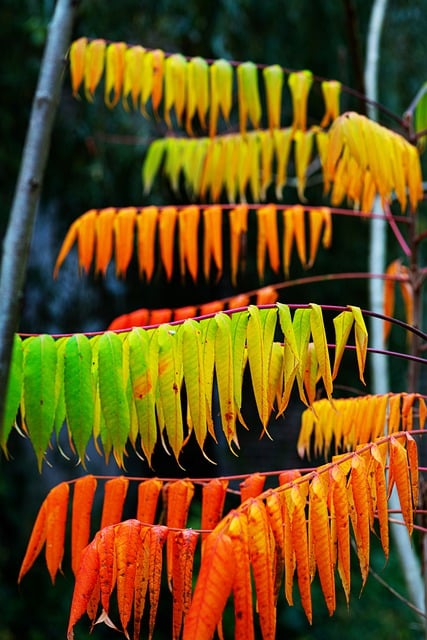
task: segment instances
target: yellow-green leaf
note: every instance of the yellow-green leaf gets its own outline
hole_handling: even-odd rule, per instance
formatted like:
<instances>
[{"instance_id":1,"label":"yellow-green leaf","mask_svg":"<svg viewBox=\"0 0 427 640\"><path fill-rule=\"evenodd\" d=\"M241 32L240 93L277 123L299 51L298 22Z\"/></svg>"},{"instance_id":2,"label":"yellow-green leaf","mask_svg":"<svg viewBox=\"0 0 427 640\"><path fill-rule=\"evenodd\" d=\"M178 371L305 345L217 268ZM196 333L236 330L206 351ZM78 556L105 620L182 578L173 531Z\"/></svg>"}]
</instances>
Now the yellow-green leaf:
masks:
<instances>
[{"instance_id":1,"label":"yellow-green leaf","mask_svg":"<svg viewBox=\"0 0 427 640\"><path fill-rule=\"evenodd\" d=\"M182 327L182 351L183 371L191 420L197 441L203 452L204 444L207 432L207 425L204 370L203 352L201 340L201 331L199 325L196 321L190 319L185 321Z\"/></svg>"},{"instance_id":2,"label":"yellow-green leaf","mask_svg":"<svg viewBox=\"0 0 427 640\"><path fill-rule=\"evenodd\" d=\"M240 132L244 133L246 130L247 119L249 119L254 129L258 128L261 116L261 109L258 85L258 73L257 66L252 62L246 62L238 65L237 70L238 93L239 115Z\"/></svg>"},{"instance_id":3,"label":"yellow-green leaf","mask_svg":"<svg viewBox=\"0 0 427 640\"><path fill-rule=\"evenodd\" d=\"M161 402L161 407L164 418L166 432L169 444L177 461L183 445L183 423L181 403L182 362L179 329L173 327L169 325L160 325L157 330L158 350L158 383Z\"/></svg>"},{"instance_id":4,"label":"yellow-green leaf","mask_svg":"<svg viewBox=\"0 0 427 640\"><path fill-rule=\"evenodd\" d=\"M130 422L130 415L124 378L123 359L123 339L113 332L109 331L100 336L97 345L98 377L99 391L104 427L101 431L101 438L106 450L106 454L108 458L110 445L117 463L122 467L125 445L129 434Z\"/></svg>"},{"instance_id":5,"label":"yellow-green leaf","mask_svg":"<svg viewBox=\"0 0 427 640\"><path fill-rule=\"evenodd\" d=\"M247 340L248 358L250 369L253 388L258 411L264 430L266 430L268 421L272 407L268 403L269 373L272 347L276 322L277 312L276 308L264 309L260 309L252 304L248 309L249 313L249 320L247 328Z\"/></svg>"},{"instance_id":6,"label":"yellow-green leaf","mask_svg":"<svg viewBox=\"0 0 427 640\"><path fill-rule=\"evenodd\" d=\"M280 123L281 103L283 83L284 73L283 68L276 64L264 68L263 73L266 95L268 118L268 125L270 129L276 129L280 127Z\"/></svg>"},{"instance_id":7,"label":"yellow-green leaf","mask_svg":"<svg viewBox=\"0 0 427 640\"><path fill-rule=\"evenodd\" d=\"M332 377L330 365L329 351L326 336L322 311L321 307L317 304L311 303L310 326L320 372L325 388L326 393L328 398L331 398L333 387Z\"/></svg>"}]
</instances>

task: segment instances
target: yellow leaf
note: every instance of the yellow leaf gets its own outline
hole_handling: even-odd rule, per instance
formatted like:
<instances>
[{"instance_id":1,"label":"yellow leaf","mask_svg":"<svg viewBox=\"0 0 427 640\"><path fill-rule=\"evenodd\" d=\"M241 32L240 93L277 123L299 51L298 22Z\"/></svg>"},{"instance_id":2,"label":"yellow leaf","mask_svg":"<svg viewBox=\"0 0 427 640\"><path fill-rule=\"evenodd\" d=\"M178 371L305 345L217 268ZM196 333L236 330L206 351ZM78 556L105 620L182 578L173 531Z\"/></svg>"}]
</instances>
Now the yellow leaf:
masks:
<instances>
[{"instance_id":1,"label":"yellow leaf","mask_svg":"<svg viewBox=\"0 0 427 640\"><path fill-rule=\"evenodd\" d=\"M245 62L238 65L237 70L238 99L239 111L239 125L241 134L245 133L246 128L248 117L254 129L258 129L261 116L261 109L258 85L258 70L256 65L251 62Z\"/></svg>"},{"instance_id":2,"label":"yellow leaf","mask_svg":"<svg viewBox=\"0 0 427 640\"><path fill-rule=\"evenodd\" d=\"M332 397L332 391L333 387L328 345L326 338L325 326L323 320L322 308L319 305L311 303L310 305L311 309L310 321L311 333L313 337L314 347L316 351L317 359L319 363L319 367L326 393L329 399Z\"/></svg>"},{"instance_id":3,"label":"yellow leaf","mask_svg":"<svg viewBox=\"0 0 427 640\"><path fill-rule=\"evenodd\" d=\"M362 383L365 383L363 374L364 372L366 360L368 343L368 333L361 311L359 307L349 305L349 309L352 311L355 322L355 338L356 350L359 373L359 377Z\"/></svg>"},{"instance_id":4,"label":"yellow leaf","mask_svg":"<svg viewBox=\"0 0 427 640\"><path fill-rule=\"evenodd\" d=\"M271 65L263 69L263 74L265 86L268 117L268 125L270 130L280 128L280 123L281 103L284 73L282 68L278 65Z\"/></svg>"},{"instance_id":5,"label":"yellow leaf","mask_svg":"<svg viewBox=\"0 0 427 640\"><path fill-rule=\"evenodd\" d=\"M70 67L71 80L73 96L77 96L80 87L83 81L85 72L85 58L87 43L87 38L82 37L72 43L69 51Z\"/></svg>"},{"instance_id":6,"label":"yellow leaf","mask_svg":"<svg viewBox=\"0 0 427 640\"><path fill-rule=\"evenodd\" d=\"M249 320L247 328L247 342L248 358L250 369L253 388L258 411L264 431L266 431L268 421L272 408L268 403L268 388L272 346L273 343L277 312L276 308L264 309L259 309L253 305L248 307L249 315Z\"/></svg>"},{"instance_id":7,"label":"yellow leaf","mask_svg":"<svg viewBox=\"0 0 427 640\"><path fill-rule=\"evenodd\" d=\"M273 136L277 167L276 168L276 197L279 201L283 196L283 189L286 183L287 175L286 171L290 152L293 133L292 128L287 128L283 129L278 129L273 131Z\"/></svg>"},{"instance_id":8,"label":"yellow leaf","mask_svg":"<svg viewBox=\"0 0 427 640\"><path fill-rule=\"evenodd\" d=\"M95 91L101 79L104 69L104 61L106 44L105 40L99 39L95 39L88 44L85 50L85 62L84 85L86 99L91 102L93 101Z\"/></svg>"},{"instance_id":9,"label":"yellow leaf","mask_svg":"<svg viewBox=\"0 0 427 640\"><path fill-rule=\"evenodd\" d=\"M334 380L337 375L348 339L354 321L354 317L352 311L343 311L337 316L333 320L335 331L335 356L332 377Z\"/></svg>"},{"instance_id":10,"label":"yellow leaf","mask_svg":"<svg viewBox=\"0 0 427 640\"><path fill-rule=\"evenodd\" d=\"M196 438L200 448L203 452L207 431L207 425L203 353L201 339L201 332L198 323L191 319L185 321L182 327L182 353L183 371L191 420Z\"/></svg>"},{"instance_id":11,"label":"yellow leaf","mask_svg":"<svg viewBox=\"0 0 427 640\"><path fill-rule=\"evenodd\" d=\"M273 135L271 131L258 131L258 138L260 146L261 175L260 198L262 201L266 200L267 195L267 191L272 182L273 169L272 165L273 163L274 141Z\"/></svg>"},{"instance_id":12,"label":"yellow leaf","mask_svg":"<svg viewBox=\"0 0 427 640\"><path fill-rule=\"evenodd\" d=\"M301 201L305 201L304 193L306 182L306 176L312 153L314 131L311 129L307 131L296 130L294 134L295 148L295 159L297 183L297 188L298 196Z\"/></svg>"},{"instance_id":13,"label":"yellow leaf","mask_svg":"<svg viewBox=\"0 0 427 640\"><path fill-rule=\"evenodd\" d=\"M131 96L133 109L137 109L138 101L140 98L143 80L143 76L142 72L145 53L146 53L144 47L138 45L126 48L124 63L123 94L123 105L126 110L128 109L128 97Z\"/></svg>"},{"instance_id":14,"label":"yellow leaf","mask_svg":"<svg viewBox=\"0 0 427 640\"><path fill-rule=\"evenodd\" d=\"M209 103L209 69L207 61L200 57L192 57L187 64L187 87L186 110L186 130L189 135L193 135L192 124L192 120L197 111L200 124L203 129L206 129L206 115Z\"/></svg>"},{"instance_id":15,"label":"yellow leaf","mask_svg":"<svg viewBox=\"0 0 427 640\"><path fill-rule=\"evenodd\" d=\"M326 127L338 116L340 111L339 102L341 90L341 83L337 81L332 80L328 81L323 81L321 84L325 105L325 113L320 125L322 128Z\"/></svg>"},{"instance_id":16,"label":"yellow leaf","mask_svg":"<svg viewBox=\"0 0 427 640\"><path fill-rule=\"evenodd\" d=\"M303 70L298 72L294 72L289 75L288 84L291 91L293 110L293 121L292 128L293 130L298 129L305 131L306 127L307 107L307 102L309 93L313 79L312 72L308 70Z\"/></svg>"},{"instance_id":17,"label":"yellow leaf","mask_svg":"<svg viewBox=\"0 0 427 640\"><path fill-rule=\"evenodd\" d=\"M222 58L213 62L210 66L210 86L209 132L209 136L212 137L216 134L219 112L221 112L224 118L228 122L232 104L233 69L230 63Z\"/></svg>"},{"instance_id":18,"label":"yellow leaf","mask_svg":"<svg viewBox=\"0 0 427 640\"><path fill-rule=\"evenodd\" d=\"M222 313L218 313L215 317L217 328L215 336L215 365L218 389L222 428L228 444L230 447L232 440L237 446L236 425L236 417L234 407L234 368L231 335L231 321L229 317Z\"/></svg>"},{"instance_id":19,"label":"yellow leaf","mask_svg":"<svg viewBox=\"0 0 427 640\"><path fill-rule=\"evenodd\" d=\"M170 116L170 110L174 107L178 125L180 126L187 95L186 86L187 72L186 74L187 61L183 55L178 53L170 55L166 58L164 66L164 118L168 128L172 127Z\"/></svg>"},{"instance_id":20,"label":"yellow leaf","mask_svg":"<svg viewBox=\"0 0 427 640\"><path fill-rule=\"evenodd\" d=\"M107 46L106 53L106 63L104 96L105 104L110 108L114 107L117 103L120 97L122 90L124 77L125 57L127 46L123 41L118 43L111 43Z\"/></svg>"}]
</instances>

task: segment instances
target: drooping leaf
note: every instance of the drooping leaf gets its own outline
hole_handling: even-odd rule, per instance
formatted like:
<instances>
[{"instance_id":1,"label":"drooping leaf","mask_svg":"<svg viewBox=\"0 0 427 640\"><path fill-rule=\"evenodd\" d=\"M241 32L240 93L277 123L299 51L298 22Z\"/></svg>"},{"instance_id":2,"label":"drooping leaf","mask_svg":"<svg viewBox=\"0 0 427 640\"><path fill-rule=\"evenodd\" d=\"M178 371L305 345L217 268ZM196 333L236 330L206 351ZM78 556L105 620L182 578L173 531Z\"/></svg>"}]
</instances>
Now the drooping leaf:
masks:
<instances>
[{"instance_id":1,"label":"drooping leaf","mask_svg":"<svg viewBox=\"0 0 427 640\"><path fill-rule=\"evenodd\" d=\"M124 78L125 62L125 58L127 47L126 43L122 42L114 42L107 45L105 56L105 77L104 100L106 105L110 108L114 107L118 102L122 93Z\"/></svg>"},{"instance_id":2,"label":"drooping leaf","mask_svg":"<svg viewBox=\"0 0 427 640\"><path fill-rule=\"evenodd\" d=\"M191 603L192 581L194 555L199 536L199 533L189 528L173 533L173 555L174 559L173 564L172 582L173 588L173 640L179 640L180 637L182 625Z\"/></svg>"},{"instance_id":3,"label":"drooping leaf","mask_svg":"<svg viewBox=\"0 0 427 640\"><path fill-rule=\"evenodd\" d=\"M74 576L76 576L80 565L81 556L84 548L89 544L90 534L90 525L91 515L95 492L97 485L97 479L92 475L87 475L78 479L74 486L72 512L71 554L71 563Z\"/></svg>"},{"instance_id":4,"label":"drooping leaf","mask_svg":"<svg viewBox=\"0 0 427 640\"><path fill-rule=\"evenodd\" d=\"M87 444L92 432L93 425L94 387L92 373L92 352L90 340L82 334L76 334L68 339L65 346L63 382L64 386L66 416L69 429L73 435L73 441L78 455L84 466L85 453Z\"/></svg>"},{"instance_id":5,"label":"drooping leaf","mask_svg":"<svg viewBox=\"0 0 427 640\"><path fill-rule=\"evenodd\" d=\"M201 128L206 130L206 118L209 102L209 67L206 61L202 58L197 56L190 59L187 65L187 90L186 113L186 130L189 136L193 134L192 123L193 118L197 112Z\"/></svg>"},{"instance_id":6,"label":"drooping leaf","mask_svg":"<svg viewBox=\"0 0 427 640\"><path fill-rule=\"evenodd\" d=\"M299 129L304 132L306 128L307 110L307 102L310 89L312 84L313 78L312 72L308 70L301 70L303 71L294 72L289 75L288 84L291 92L293 109L293 129Z\"/></svg>"},{"instance_id":7,"label":"drooping leaf","mask_svg":"<svg viewBox=\"0 0 427 640\"><path fill-rule=\"evenodd\" d=\"M97 537L84 549L81 563L73 594L70 610L70 614L67 633L67 640L73 640L74 636L73 630L75 625L84 614L86 612L89 601L96 586L99 573L99 557L97 549Z\"/></svg>"},{"instance_id":8,"label":"drooping leaf","mask_svg":"<svg viewBox=\"0 0 427 640\"><path fill-rule=\"evenodd\" d=\"M52 432L55 416L56 403L55 384L55 377L57 361L57 353L55 340L49 334L27 338L23 343L23 388L22 393L23 403L21 409L27 430L37 458L39 470L41 468L43 457L47 449Z\"/></svg>"},{"instance_id":9,"label":"drooping leaf","mask_svg":"<svg viewBox=\"0 0 427 640\"><path fill-rule=\"evenodd\" d=\"M276 322L277 312L275 308L269 309L260 309L252 305L248 308L249 314L249 319L247 327L247 346L248 358L256 403L263 428L266 432L268 421L272 408L268 403L268 391L269 375L272 347Z\"/></svg>"},{"instance_id":10,"label":"drooping leaf","mask_svg":"<svg viewBox=\"0 0 427 640\"><path fill-rule=\"evenodd\" d=\"M129 479L123 476L119 476L105 482L103 507L101 517L101 529L111 525L117 524L121 520L124 503L128 489Z\"/></svg>"},{"instance_id":11,"label":"drooping leaf","mask_svg":"<svg viewBox=\"0 0 427 640\"><path fill-rule=\"evenodd\" d=\"M216 135L217 121L220 111L227 122L231 111L232 102L233 68L229 62L222 59L214 61L209 68L210 73L209 75L210 81L209 85L210 93L209 122L209 136L212 137Z\"/></svg>"},{"instance_id":12,"label":"drooping leaf","mask_svg":"<svg viewBox=\"0 0 427 640\"><path fill-rule=\"evenodd\" d=\"M249 119L254 129L258 128L261 115L261 110L258 85L258 73L256 65L251 62L246 62L238 65L237 70L238 95L239 113L239 120L240 132L243 133L246 131L247 119Z\"/></svg>"},{"instance_id":13,"label":"drooping leaf","mask_svg":"<svg viewBox=\"0 0 427 640\"><path fill-rule=\"evenodd\" d=\"M183 640L192 640L196 638L200 640L208 640L212 637L217 626L221 619L222 612L232 588L235 570L234 564L229 562L233 552L232 538L221 532L212 534L205 540L204 553L195 588L191 605L184 623Z\"/></svg>"},{"instance_id":14,"label":"drooping leaf","mask_svg":"<svg viewBox=\"0 0 427 640\"><path fill-rule=\"evenodd\" d=\"M277 129L280 127L280 121L281 101L284 73L283 69L278 65L271 65L263 69L263 76L265 85L268 117L268 122L270 130Z\"/></svg>"},{"instance_id":15,"label":"drooping leaf","mask_svg":"<svg viewBox=\"0 0 427 640\"><path fill-rule=\"evenodd\" d=\"M327 496L323 482L319 476L315 476L310 484L309 497L309 524L313 547L314 557L320 580L322 590L328 610L330 616L333 614L336 606L335 595L335 587L333 567L331 552L331 544L329 522L329 516L327 504Z\"/></svg>"},{"instance_id":16,"label":"drooping leaf","mask_svg":"<svg viewBox=\"0 0 427 640\"><path fill-rule=\"evenodd\" d=\"M118 465L122 466L126 441L129 433L130 414L124 381L123 358L123 343L120 337L112 332L106 332L100 336L97 346L98 376L100 401L103 418L105 422L105 430L101 434L101 438L106 450L106 455L108 456L110 446Z\"/></svg>"},{"instance_id":17,"label":"drooping leaf","mask_svg":"<svg viewBox=\"0 0 427 640\"><path fill-rule=\"evenodd\" d=\"M183 479L166 484L167 498L167 511L166 522L169 529L180 529L185 527L188 515L189 508L194 494L194 486L192 481ZM168 583L171 588L172 582L174 558L173 549L173 539L170 535L167 540L167 567Z\"/></svg>"},{"instance_id":18,"label":"drooping leaf","mask_svg":"<svg viewBox=\"0 0 427 640\"><path fill-rule=\"evenodd\" d=\"M70 67L71 80L73 96L77 96L80 87L84 79L85 67L85 59L87 43L87 37L81 37L73 42L70 47L69 53Z\"/></svg>"},{"instance_id":19,"label":"drooping leaf","mask_svg":"<svg viewBox=\"0 0 427 640\"><path fill-rule=\"evenodd\" d=\"M325 388L326 393L328 398L331 399L333 385L330 364L329 354L323 318L322 310L319 305L311 303L310 326L320 372Z\"/></svg>"},{"instance_id":20,"label":"drooping leaf","mask_svg":"<svg viewBox=\"0 0 427 640\"><path fill-rule=\"evenodd\" d=\"M320 125L323 128L327 127L340 113L340 108L339 104L341 89L341 83L334 80L322 81L321 86L325 104L325 113L321 122Z\"/></svg>"},{"instance_id":21,"label":"drooping leaf","mask_svg":"<svg viewBox=\"0 0 427 640\"><path fill-rule=\"evenodd\" d=\"M208 535L207 531L215 528L221 519L228 485L228 480L218 478L214 478L202 487L202 509L201 518L202 540L203 542Z\"/></svg>"},{"instance_id":22,"label":"drooping leaf","mask_svg":"<svg viewBox=\"0 0 427 640\"><path fill-rule=\"evenodd\" d=\"M20 583L22 579L32 566L40 553L46 541L47 529L47 499L45 499L42 504L38 512L30 537L20 569L18 577L18 583Z\"/></svg>"},{"instance_id":23,"label":"drooping leaf","mask_svg":"<svg viewBox=\"0 0 427 640\"><path fill-rule=\"evenodd\" d=\"M106 44L105 40L99 39L89 41L85 49L85 60L84 87L86 99L91 102L93 101L95 92L104 71L105 55Z\"/></svg>"},{"instance_id":24,"label":"drooping leaf","mask_svg":"<svg viewBox=\"0 0 427 640\"><path fill-rule=\"evenodd\" d=\"M21 397L23 373L23 344L21 339L16 333L13 339L13 343L10 364L8 380L5 401L3 423L0 427L0 446L7 457L7 451L6 444L11 431L16 421L16 417Z\"/></svg>"},{"instance_id":25,"label":"drooping leaf","mask_svg":"<svg viewBox=\"0 0 427 640\"><path fill-rule=\"evenodd\" d=\"M158 354L158 386L161 398L161 408L163 413L165 426L169 444L177 461L183 445L183 422L180 391L182 382L182 353L179 347L179 342L180 338L178 334L173 328L168 325L159 325L157 332Z\"/></svg>"},{"instance_id":26,"label":"drooping leaf","mask_svg":"<svg viewBox=\"0 0 427 640\"><path fill-rule=\"evenodd\" d=\"M261 494L264 488L266 477L258 472L251 474L241 482L239 487L240 489L241 501L242 503L251 498L254 498Z\"/></svg>"}]
</instances>

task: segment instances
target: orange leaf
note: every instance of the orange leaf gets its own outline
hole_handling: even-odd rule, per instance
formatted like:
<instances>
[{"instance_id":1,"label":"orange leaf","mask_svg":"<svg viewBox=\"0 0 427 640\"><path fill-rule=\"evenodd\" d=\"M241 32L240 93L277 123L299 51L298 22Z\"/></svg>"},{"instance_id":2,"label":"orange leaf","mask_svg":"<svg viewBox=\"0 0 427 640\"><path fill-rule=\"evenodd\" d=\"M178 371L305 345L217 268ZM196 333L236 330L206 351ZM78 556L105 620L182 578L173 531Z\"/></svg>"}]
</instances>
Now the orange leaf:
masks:
<instances>
[{"instance_id":1,"label":"orange leaf","mask_svg":"<svg viewBox=\"0 0 427 640\"><path fill-rule=\"evenodd\" d=\"M85 548L82 554L82 560L80 568L76 577L71 606L67 634L67 640L73 640L74 636L73 629L76 624L86 611L93 592L96 587L99 573L99 558L97 548L97 537Z\"/></svg>"},{"instance_id":2,"label":"orange leaf","mask_svg":"<svg viewBox=\"0 0 427 640\"><path fill-rule=\"evenodd\" d=\"M158 498L163 485L162 481L157 478L151 478L139 483L138 488L137 519L143 523L148 524L154 524L158 502Z\"/></svg>"},{"instance_id":3,"label":"orange leaf","mask_svg":"<svg viewBox=\"0 0 427 640\"><path fill-rule=\"evenodd\" d=\"M42 504L37 515L30 537L24 557L21 566L18 578L18 583L22 580L23 576L27 573L34 563L41 551L46 540L47 526L47 499L45 499Z\"/></svg>"},{"instance_id":4,"label":"orange leaf","mask_svg":"<svg viewBox=\"0 0 427 640\"><path fill-rule=\"evenodd\" d=\"M138 251L139 275L145 274L148 283L150 281L154 272L155 260L155 238L158 216L158 209L154 206L147 206L142 209L136 219L137 223L138 237Z\"/></svg>"},{"instance_id":5,"label":"orange leaf","mask_svg":"<svg viewBox=\"0 0 427 640\"><path fill-rule=\"evenodd\" d=\"M71 79L73 96L77 96L80 87L84 78L85 62L85 58L87 43L87 38L82 37L72 43L69 51L70 67Z\"/></svg>"},{"instance_id":6,"label":"orange leaf","mask_svg":"<svg viewBox=\"0 0 427 640\"><path fill-rule=\"evenodd\" d=\"M191 205L181 209L179 215L179 232L180 254L181 275L185 276L185 264L194 282L197 282L198 260L198 228L200 212L198 206Z\"/></svg>"},{"instance_id":7,"label":"orange leaf","mask_svg":"<svg viewBox=\"0 0 427 640\"><path fill-rule=\"evenodd\" d=\"M172 532L173 560L172 586L173 600L173 640L178 640L180 636L183 620L189 608L191 600L192 580L193 563L195 550L198 541L199 533L190 529L186 529L176 532Z\"/></svg>"},{"instance_id":8,"label":"orange leaf","mask_svg":"<svg viewBox=\"0 0 427 640\"><path fill-rule=\"evenodd\" d=\"M160 211L159 221L158 225L159 231L159 239L161 260L166 272L167 279L170 280L172 276L174 259L174 236L177 213L177 209L173 205L168 207L163 207Z\"/></svg>"},{"instance_id":9,"label":"orange leaf","mask_svg":"<svg viewBox=\"0 0 427 640\"><path fill-rule=\"evenodd\" d=\"M369 570L370 542L370 513L368 497L369 493L369 489L367 481L367 472L365 460L355 453L352 459L351 466L350 485L355 511L354 532L362 579L362 584L365 585Z\"/></svg>"},{"instance_id":10,"label":"orange leaf","mask_svg":"<svg viewBox=\"0 0 427 640\"><path fill-rule=\"evenodd\" d=\"M351 577L350 570L350 551L349 518L348 503L346 485L346 476L338 464L331 468L331 477L332 481L331 490L333 517L335 517L334 533L334 537L332 541L335 545L335 538L336 536L337 554L337 567L338 571L344 591L347 603L349 602Z\"/></svg>"},{"instance_id":11,"label":"orange leaf","mask_svg":"<svg viewBox=\"0 0 427 640\"><path fill-rule=\"evenodd\" d=\"M397 489L403 518L408 530L411 535L413 528L413 514L412 497L407 454L405 447L401 444L397 438L391 436L390 445L390 476L392 477Z\"/></svg>"},{"instance_id":12,"label":"orange leaf","mask_svg":"<svg viewBox=\"0 0 427 640\"><path fill-rule=\"evenodd\" d=\"M71 562L74 575L76 575L80 565L80 558L83 550L89 542L90 534L90 520L92 508L97 482L93 475L88 475L82 477L77 480L74 486L72 514L71 553Z\"/></svg>"},{"instance_id":13,"label":"orange leaf","mask_svg":"<svg viewBox=\"0 0 427 640\"><path fill-rule=\"evenodd\" d=\"M248 525L246 514L235 512L232 513L228 533L232 542L233 560L234 572L235 572L233 588L234 609L235 617L235 638L243 638L246 640L254 640L253 609L253 602L249 550Z\"/></svg>"},{"instance_id":14,"label":"orange leaf","mask_svg":"<svg viewBox=\"0 0 427 640\"><path fill-rule=\"evenodd\" d=\"M302 486L299 484L292 486L290 493L290 508L292 545L294 549L296 562L298 586L300 593L302 605L310 624L312 620L312 607L310 585L310 578L307 531L305 509L305 499L302 492Z\"/></svg>"},{"instance_id":15,"label":"orange leaf","mask_svg":"<svg viewBox=\"0 0 427 640\"><path fill-rule=\"evenodd\" d=\"M329 516L326 499L326 493L322 481L319 476L314 476L310 484L309 498L309 502L310 534L311 532L315 560L319 575L322 590L328 610L330 616L332 615L336 607L335 596L335 588L332 557L331 552L331 544L329 524Z\"/></svg>"},{"instance_id":16,"label":"orange leaf","mask_svg":"<svg viewBox=\"0 0 427 640\"><path fill-rule=\"evenodd\" d=\"M116 529L114 523L101 529L95 536L97 551L99 559L99 598L104 611L108 614L110 597L116 580L115 551L115 537Z\"/></svg>"},{"instance_id":17,"label":"orange leaf","mask_svg":"<svg viewBox=\"0 0 427 640\"><path fill-rule=\"evenodd\" d=\"M136 215L136 207L128 207L120 209L114 221L115 243L116 276L121 276L125 275L133 253L134 243L134 230Z\"/></svg>"},{"instance_id":18,"label":"orange leaf","mask_svg":"<svg viewBox=\"0 0 427 640\"><path fill-rule=\"evenodd\" d=\"M62 482L51 490L47 497L46 502L47 519L46 522L46 563L53 584L54 583L57 571L60 570L64 551L64 545L69 493L69 483Z\"/></svg>"},{"instance_id":19,"label":"orange leaf","mask_svg":"<svg viewBox=\"0 0 427 640\"><path fill-rule=\"evenodd\" d=\"M168 534L167 526L156 525L151 528L150 535L149 571L149 592L150 606L149 629L149 640L151 640L156 616L159 599L161 582L162 560L162 550Z\"/></svg>"},{"instance_id":20,"label":"orange leaf","mask_svg":"<svg viewBox=\"0 0 427 640\"><path fill-rule=\"evenodd\" d=\"M215 205L210 207L206 207L203 211L204 221L204 274L207 281L209 279L211 260L212 259L215 265L217 272L217 279L221 278L223 265L222 244L222 210L220 206Z\"/></svg>"},{"instance_id":21,"label":"orange leaf","mask_svg":"<svg viewBox=\"0 0 427 640\"><path fill-rule=\"evenodd\" d=\"M201 529L206 530L210 530L214 528L221 519L228 485L228 480L218 478L214 478L203 486L202 493ZM202 540L204 541L208 534L206 533L202 533Z\"/></svg>"},{"instance_id":22,"label":"orange leaf","mask_svg":"<svg viewBox=\"0 0 427 640\"><path fill-rule=\"evenodd\" d=\"M180 529L185 527L189 509L194 492L194 484L189 480L182 479L169 483L165 487L167 498L167 516L166 523L169 529L174 528ZM169 535L167 542L167 572L169 585L171 585L173 566L173 556L172 539Z\"/></svg>"},{"instance_id":23,"label":"orange leaf","mask_svg":"<svg viewBox=\"0 0 427 640\"><path fill-rule=\"evenodd\" d=\"M274 597L273 566L273 559L272 536L264 503L260 500L253 500L249 502L248 517L249 552L255 583L261 631L264 640L274 640L276 625L276 609Z\"/></svg>"},{"instance_id":24,"label":"orange leaf","mask_svg":"<svg viewBox=\"0 0 427 640\"><path fill-rule=\"evenodd\" d=\"M276 209L275 205L268 205L257 210L258 231L257 250L257 266L259 279L262 280L264 276L265 260L265 251L268 250L269 258L271 267L274 272L278 273L280 265L278 234Z\"/></svg>"},{"instance_id":25,"label":"orange leaf","mask_svg":"<svg viewBox=\"0 0 427 640\"><path fill-rule=\"evenodd\" d=\"M136 565L134 591L134 632L133 634L134 640L139 640L140 636L140 631L141 621L145 607L146 595L149 582L149 565L151 561L150 554L150 537L152 528L147 526L142 525L140 529L136 559Z\"/></svg>"},{"instance_id":26,"label":"orange leaf","mask_svg":"<svg viewBox=\"0 0 427 640\"><path fill-rule=\"evenodd\" d=\"M114 222L116 214L116 209L112 207L99 211L95 223L96 245L96 272L105 275L109 263L112 257L113 245L113 234Z\"/></svg>"},{"instance_id":27,"label":"orange leaf","mask_svg":"<svg viewBox=\"0 0 427 640\"><path fill-rule=\"evenodd\" d=\"M107 526L118 523L121 519L124 502L128 488L129 480L123 476L119 476L110 480L105 483L104 494L104 499L100 527L101 529Z\"/></svg>"},{"instance_id":28,"label":"orange leaf","mask_svg":"<svg viewBox=\"0 0 427 640\"><path fill-rule=\"evenodd\" d=\"M419 480L419 475L418 454L416 442L414 438L408 432L406 435L406 447L409 466L412 494L412 503L415 510L418 506Z\"/></svg>"},{"instance_id":29,"label":"orange leaf","mask_svg":"<svg viewBox=\"0 0 427 640\"><path fill-rule=\"evenodd\" d=\"M183 640L211 640L216 628L219 623L234 581L235 569L234 563L229 563L233 555L233 544L231 538L222 532L213 531L206 539L203 556L191 605L184 623Z\"/></svg>"},{"instance_id":30,"label":"orange leaf","mask_svg":"<svg viewBox=\"0 0 427 640\"><path fill-rule=\"evenodd\" d=\"M381 454L377 445L373 444L371 447L371 452L374 468L374 475L376 499L376 510L380 528L380 536L381 542L386 559L388 559L389 551L388 502L385 472L385 466Z\"/></svg>"},{"instance_id":31,"label":"orange leaf","mask_svg":"<svg viewBox=\"0 0 427 640\"><path fill-rule=\"evenodd\" d=\"M116 582L118 607L121 624L126 637L128 638L127 629L132 611L134 600L134 596L136 569L136 563L138 552L141 542L140 533L142 523L135 519L131 519L121 523L115 527L115 553L117 572Z\"/></svg>"},{"instance_id":32,"label":"orange leaf","mask_svg":"<svg viewBox=\"0 0 427 640\"><path fill-rule=\"evenodd\" d=\"M254 498L261 494L263 490L265 482L265 476L257 473L248 476L244 481L240 483L241 502L243 502L250 498Z\"/></svg>"},{"instance_id":33,"label":"orange leaf","mask_svg":"<svg viewBox=\"0 0 427 640\"><path fill-rule=\"evenodd\" d=\"M233 285L236 285L236 279L238 266L241 260L242 247L247 230L247 223L248 209L247 205L240 205L229 211L229 218L231 239L231 277Z\"/></svg>"}]
</instances>

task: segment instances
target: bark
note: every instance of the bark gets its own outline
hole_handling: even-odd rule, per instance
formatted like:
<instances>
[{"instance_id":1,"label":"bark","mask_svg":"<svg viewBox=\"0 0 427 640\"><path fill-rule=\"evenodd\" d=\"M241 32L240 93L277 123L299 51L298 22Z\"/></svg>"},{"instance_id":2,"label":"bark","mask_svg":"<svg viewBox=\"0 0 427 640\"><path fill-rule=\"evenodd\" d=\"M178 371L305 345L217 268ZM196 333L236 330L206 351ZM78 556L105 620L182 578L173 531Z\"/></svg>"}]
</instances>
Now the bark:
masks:
<instances>
[{"instance_id":1,"label":"bark","mask_svg":"<svg viewBox=\"0 0 427 640\"><path fill-rule=\"evenodd\" d=\"M58 0L49 29L36 90L33 101L21 163L7 229L3 242L0 278L0 426L3 422L4 404L14 334L18 327L30 244L48 156L53 125L59 101L66 55L70 42L74 18L78 3L77 0Z\"/></svg>"}]
</instances>

